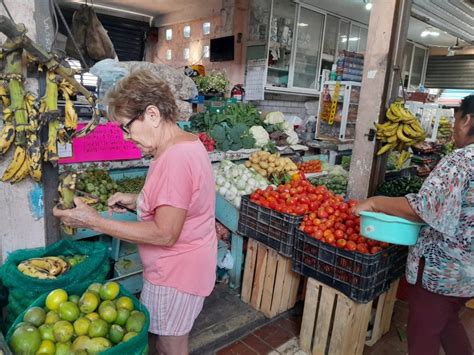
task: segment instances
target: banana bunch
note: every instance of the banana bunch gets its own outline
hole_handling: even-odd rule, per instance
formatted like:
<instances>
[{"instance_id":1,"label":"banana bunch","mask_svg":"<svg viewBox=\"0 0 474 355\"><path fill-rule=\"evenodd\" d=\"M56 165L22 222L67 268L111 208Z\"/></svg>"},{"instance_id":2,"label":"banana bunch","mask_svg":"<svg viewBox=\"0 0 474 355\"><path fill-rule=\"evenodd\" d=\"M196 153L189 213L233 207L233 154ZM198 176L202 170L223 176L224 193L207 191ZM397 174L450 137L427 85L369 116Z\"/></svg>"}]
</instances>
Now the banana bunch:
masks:
<instances>
[{"instance_id":1,"label":"banana bunch","mask_svg":"<svg viewBox=\"0 0 474 355\"><path fill-rule=\"evenodd\" d=\"M71 99L71 96L75 95L75 90L73 86L66 80L63 78L59 84L59 88L65 100L65 110L64 127L67 133L70 137L76 131L78 120L78 116Z\"/></svg>"},{"instance_id":2,"label":"banana bunch","mask_svg":"<svg viewBox=\"0 0 474 355\"><path fill-rule=\"evenodd\" d=\"M10 98L8 89L5 82L1 80L0 85L0 99L4 108L10 106Z\"/></svg>"},{"instance_id":3,"label":"banana bunch","mask_svg":"<svg viewBox=\"0 0 474 355\"><path fill-rule=\"evenodd\" d=\"M38 121L38 112L35 107L35 103L36 99L31 92L27 92L24 96L24 101L23 105L28 117L28 124L20 129L26 136L26 144L20 144L16 146L12 161L5 171L0 181L14 183L21 181L29 175L38 183L41 179L41 147L38 135L40 127ZM15 139L15 133L21 128L13 126L13 113L9 107L4 110L4 117L5 123L0 135L0 154L6 153Z\"/></svg>"},{"instance_id":4,"label":"banana bunch","mask_svg":"<svg viewBox=\"0 0 474 355\"><path fill-rule=\"evenodd\" d=\"M4 155L8 151L15 139L15 127L13 121L13 117L14 115L12 110L8 107L4 107L3 114L3 125L0 131L0 155Z\"/></svg>"},{"instance_id":5,"label":"banana bunch","mask_svg":"<svg viewBox=\"0 0 474 355\"><path fill-rule=\"evenodd\" d=\"M49 257L35 258L29 259L22 262L17 266L17 269L24 274L28 276L37 278L42 279L54 279L69 270L70 266L66 261L61 258L53 256L47 256Z\"/></svg>"},{"instance_id":6,"label":"banana bunch","mask_svg":"<svg viewBox=\"0 0 474 355\"><path fill-rule=\"evenodd\" d=\"M440 119L438 129L438 138L449 138L452 136L453 130L452 126L448 119L446 117L442 116ZM433 126L434 124L434 119L432 122Z\"/></svg>"},{"instance_id":7,"label":"banana bunch","mask_svg":"<svg viewBox=\"0 0 474 355\"><path fill-rule=\"evenodd\" d=\"M407 148L418 142L424 141L426 137L425 132L416 118L409 110L405 109L402 101L398 100L391 104L386 113L387 122L382 124L375 124L377 131L377 139L386 144L377 152L377 155L381 155L392 150L396 150L400 152L407 150ZM406 161L407 153L401 155Z\"/></svg>"}]
</instances>

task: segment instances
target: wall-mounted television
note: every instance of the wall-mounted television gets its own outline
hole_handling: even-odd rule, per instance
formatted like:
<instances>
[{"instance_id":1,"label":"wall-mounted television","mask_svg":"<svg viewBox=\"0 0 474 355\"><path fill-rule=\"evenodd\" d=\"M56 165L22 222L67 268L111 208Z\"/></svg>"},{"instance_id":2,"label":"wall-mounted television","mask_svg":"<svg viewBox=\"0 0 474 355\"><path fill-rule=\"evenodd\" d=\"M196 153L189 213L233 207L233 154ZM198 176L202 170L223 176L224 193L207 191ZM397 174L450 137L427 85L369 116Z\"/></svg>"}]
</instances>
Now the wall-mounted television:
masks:
<instances>
[{"instance_id":1,"label":"wall-mounted television","mask_svg":"<svg viewBox=\"0 0 474 355\"><path fill-rule=\"evenodd\" d=\"M234 60L234 36L232 36L210 39L210 61L213 62L231 61Z\"/></svg>"}]
</instances>

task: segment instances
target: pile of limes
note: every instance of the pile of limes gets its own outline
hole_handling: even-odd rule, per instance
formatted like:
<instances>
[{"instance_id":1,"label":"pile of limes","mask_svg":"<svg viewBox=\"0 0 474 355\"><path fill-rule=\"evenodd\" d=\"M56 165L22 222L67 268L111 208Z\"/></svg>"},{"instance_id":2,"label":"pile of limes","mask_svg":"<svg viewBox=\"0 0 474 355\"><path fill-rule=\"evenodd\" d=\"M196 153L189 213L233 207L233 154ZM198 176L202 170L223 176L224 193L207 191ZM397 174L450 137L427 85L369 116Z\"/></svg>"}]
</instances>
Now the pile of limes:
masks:
<instances>
[{"instance_id":1,"label":"pile of limes","mask_svg":"<svg viewBox=\"0 0 474 355\"><path fill-rule=\"evenodd\" d=\"M78 354L97 353L108 349L119 343L127 341L137 335L143 328L145 324L145 314L134 309L132 298L122 296L118 298L120 287L116 282L108 282L102 285L98 283L91 284L81 296L75 295L68 295L64 289L57 289L50 292L46 298L44 308L38 307L31 307L25 314L22 322L16 325L9 344L15 354Z\"/></svg>"}]
</instances>

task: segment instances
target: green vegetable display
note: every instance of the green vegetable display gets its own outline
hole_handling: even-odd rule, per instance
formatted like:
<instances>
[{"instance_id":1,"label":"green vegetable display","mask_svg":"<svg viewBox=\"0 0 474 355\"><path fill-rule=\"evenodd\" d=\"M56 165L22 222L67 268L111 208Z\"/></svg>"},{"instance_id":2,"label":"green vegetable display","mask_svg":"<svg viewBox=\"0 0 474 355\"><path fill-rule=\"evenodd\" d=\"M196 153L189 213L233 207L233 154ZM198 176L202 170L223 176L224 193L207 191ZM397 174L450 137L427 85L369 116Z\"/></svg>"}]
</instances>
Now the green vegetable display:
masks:
<instances>
[{"instance_id":1,"label":"green vegetable display","mask_svg":"<svg viewBox=\"0 0 474 355\"><path fill-rule=\"evenodd\" d=\"M120 180L116 181L116 183L118 187L118 191L126 193L139 193L142 189L144 185L145 181L145 176L140 176L131 178L126 177Z\"/></svg>"},{"instance_id":2,"label":"green vegetable display","mask_svg":"<svg viewBox=\"0 0 474 355\"><path fill-rule=\"evenodd\" d=\"M105 211L108 209L107 205L107 201L110 196L118 191L118 185L114 182L110 176L107 171L95 169L92 169L79 174L78 179L76 186L77 190L88 193L99 198L99 202L93 206L97 211Z\"/></svg>"},{"instance_id":3,"label":"green vegetable display","mask_svg":"<svg viewBox=\"0 0 474 355\"><path fill-rule=\"evenodd\" d=\"M311 183L316 186L322 185L327 187L327 188L335 193L335 194L342 195L346 194L348 181L347 176L343 175L330 174L313 179L310 179Z\"/></svg>"},{"instance_id":4,"label":"green vegetable display","mask_svg":"<svg viewBox=\"0 0 474 355\"><path fill-rule=\"evenodd\" d=\"M76 187L79 192L84 192L98 198L100 201L92 206L99 212L107 211L108 209L107 202L110 196L117 192L132 193L139 193L143 187L145 180L144 176L130 178L126 177L117 181L113 181L111 177L107 171L95 169L91 169L78 174L78 181Z\"/></svg>"},{"instance_id":5,"label":"green vegetable display","mask_svg":"<svg viewBox=\"0 0 474 355\"><path fill-rule=\"evenodd\" d=\"M254 147L256 142L252 135L249 133L249 129L244 123L238 123L232 127L222 125L220 126L215 126L210 133L211 137L216 141L216 147L218 150L225 151L231 150L235 151L243 148L246 149L250 149Z\"/></svg>"},{"instance_id":6,"label":"green vegetable display","mask_svg":"<svg viewBox=\"0 0 474 355\"><path fill-rule=\"evenodd\" d=\"M423 179L416 176L414 177L401 178L391 181L385 182L378 186L377 191L377 195L380 195L392 197L399 197L404 196L411 193L417 193L420 189L423 183Z\"/></svg>"}]
</instances>

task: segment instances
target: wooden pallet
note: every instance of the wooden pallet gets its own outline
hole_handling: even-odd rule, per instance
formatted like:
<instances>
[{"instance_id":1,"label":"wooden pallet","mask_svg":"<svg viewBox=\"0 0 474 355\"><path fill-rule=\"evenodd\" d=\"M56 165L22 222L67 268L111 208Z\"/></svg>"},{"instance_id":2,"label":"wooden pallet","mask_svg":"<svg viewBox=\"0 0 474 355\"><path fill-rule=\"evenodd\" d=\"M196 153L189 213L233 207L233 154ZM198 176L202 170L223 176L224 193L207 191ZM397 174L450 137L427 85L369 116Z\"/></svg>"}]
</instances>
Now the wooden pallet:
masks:
<instances>
[{"instance_id":1,"label":"wooden pallet","mask_svg":"<svg viewBox=\"0 0 474 355\"><path fill-rule=\"evenodd\" d=\"M366 343L369 325L371 318L373 301L364 304L356 303L340 292L312 278L308 278L307 288L300 337L300 348L309 354L326 355L361 355ZM375 320L368 345L373 345L379 338L389 330L398 281L396 281L387 292L380 296L375 314Z\"/></svg>"},{"instance_id":2,"label":"wooden pallet","mask_svg":"<svg viewBox=\"0 0 474 355\"><path fill-rule=\"evenodd\" d=\"M365 344L369 346L373 346L382 336L389 332L395 303L396 299L399 280L392 283L388 291L379 296L373 319L370 322L373 328L368 332Z\"/></svg>"},{"instance_id":3,"label":"wooden pallet","mask_svg":"<svg viewBox=\"0 0 474 355\"><path fill-rule=\"evenodd\" d=\"M266 317L271 318L289 309L293 308L297 300L298 292L300 281L300 276L292 271L291 259L281 256L274 250L252 239L249 239L245 264L241 296L242 301L249 304L254 308L262 312Z\"/></svg>"}]
</instances>

